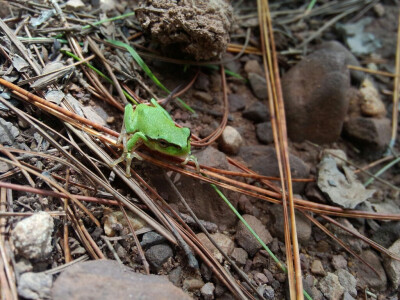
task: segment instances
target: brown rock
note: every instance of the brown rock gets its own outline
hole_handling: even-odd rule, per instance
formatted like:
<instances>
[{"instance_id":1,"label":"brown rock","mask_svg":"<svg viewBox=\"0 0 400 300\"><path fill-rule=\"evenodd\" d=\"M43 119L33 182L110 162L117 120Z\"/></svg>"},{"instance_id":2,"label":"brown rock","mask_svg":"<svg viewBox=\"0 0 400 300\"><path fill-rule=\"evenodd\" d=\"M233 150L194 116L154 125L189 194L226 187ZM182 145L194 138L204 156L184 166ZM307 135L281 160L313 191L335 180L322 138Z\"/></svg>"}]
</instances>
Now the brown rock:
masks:
<instances>
[{"instance_id":1,"label":"brown rock","mask_svg":"<svg viewBox=\"0 0 400 300\"><path fill-rule=\"evenodd\" d=\"M391 123L389 119L385 118L380 119L372 118L359 117L357 118L352 118L344 123L344 135L352 142L358 147L362 150L363 154L368 156L375 157L379 156L387 147L391 137Z\"/></svg>"},{"instance_id":2,"label":"brown rock","mask_svg":"<svg viewBox=\"0 0 400 300\"><path fill-rule=\"evenodd\" d=\"M171 299L190 299L192 298L175 286L164 277L155 275L144 275L139 273L135 273L131 268L120 265L118 262L110 260L99 260L78 263L70 267L61 273L55 282L52 289L52 296L54 300L69 299L73 300L96 299L131 299L133 294L136 299L161 299L166 300Z\"/></svg>"},{"instance_id":3,"label":"brown rock","mask_svg":"<svg viewBox=\"0 0 400 300\"><path fill-rule=\"evenodd\" d=\"M246 73L255 73L259 75L263 76L263 71L260 64L257 60L250 60L245 63L244 69Z\"/></svg>"},{"instance_id":4,"label":"brown rock","mask_svg":"<svg viewBox=\"0 0 400 300\"><path fill-rule=\"evenodd\" d=\"M322 45L320 49L314 52L305 58L285 74L282 79L282 87L285 105L289 137L294 141L299 142L307 140L317 143L328 143L336 141L339 138L344 120L348 107L347 91L350 86L350 74L347 67L351 53L339 43L335 42L327 42Z\"/></svg>"},{"instance_id":5,"label":"brown rock","mask_svg":"<svg viewBox=\"0 0 400 300\"><path fill-rule=\"evenodd\" d=\"M237 227L236 238L237 241L240 246L247 251L250 256L252 256L262 247L255 237L253 236L242 222L239 222ZM266 245L272 241L272 237L267 229L265 225L262 224L260 220L255 217L251 215L243 215L243 217L250 226Z\"/></svg>"},{"instance_id":6,"label":"brown rock","mask_svg":"<svg viewBox=\"0 0 400 300\"><path fill-rule=\"evenodd\" d=\"M386 109L384 104L381 99L377 90L369 79L365 79L362 84L360 91L363 97L361 104L361 110L362 114L367 116L374 117L384 117L386 114Z\"/></svg>"},{"instance_id":7,"label":"brown rock","mask_svg":"<svg viewBox=\"0 0 400 300\"><path fill-rule=\"evenodd\" d=\"M312 263L311 267L311 271L313 274L320 275L325 275L325 271L323 267L322 262L319 260L314 260Z\"/></svg>"}]
</instances>

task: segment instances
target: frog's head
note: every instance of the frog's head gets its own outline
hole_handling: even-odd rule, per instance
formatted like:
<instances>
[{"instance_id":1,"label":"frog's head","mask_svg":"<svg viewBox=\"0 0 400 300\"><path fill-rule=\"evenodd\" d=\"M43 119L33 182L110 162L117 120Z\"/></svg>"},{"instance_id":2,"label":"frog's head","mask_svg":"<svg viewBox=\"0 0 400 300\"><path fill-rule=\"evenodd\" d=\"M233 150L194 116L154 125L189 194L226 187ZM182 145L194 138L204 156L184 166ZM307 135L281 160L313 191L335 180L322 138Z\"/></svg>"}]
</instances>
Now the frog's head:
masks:
<instances>
[{"instance_id":1,"label":"frog's head","mask_svg":"<svg viewBox=\"0 0 400 300\"><path fill-rule=\"evenodd\" d=\"M166 155L186 157L190 152L190 139L191 133L189 128L180 128L175 126L173 129L169 130L168 135L168 139L162 138L153 140L152 148L157 151L166 154Z\"/></svg>"}]
</instances>

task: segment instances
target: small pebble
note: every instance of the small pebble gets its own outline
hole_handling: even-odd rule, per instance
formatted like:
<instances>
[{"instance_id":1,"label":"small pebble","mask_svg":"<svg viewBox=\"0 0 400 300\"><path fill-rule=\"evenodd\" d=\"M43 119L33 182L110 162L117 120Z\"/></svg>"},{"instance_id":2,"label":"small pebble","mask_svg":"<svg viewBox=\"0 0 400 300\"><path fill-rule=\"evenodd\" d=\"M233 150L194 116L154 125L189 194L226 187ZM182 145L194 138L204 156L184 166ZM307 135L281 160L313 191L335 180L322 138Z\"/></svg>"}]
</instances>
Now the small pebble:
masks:
<instances>
[{"instance_id":1,"label":"small pebble","mask_svg":"<svg viewBox=\"0 0 400 300\"><path fill-rule=\"evenodd\" d=\"M254 280L260 285L265 284L269 282L268 278L262 273L256 273L254 276Z\"/></svg>"},{"instance_id":2,"label":"small pebble","mask_svg":"<svg viewBox=\"0 0 400 300\"><path fill-rule=\"evenodd\" d=\"M311 268L311 272L316 275L321 275L321 276L325 275L325 271L323 267L322 262L319 260L314 260L312 263Z\"/></svg>"},{"instance_id":3,"label":"small pebble","mask_svg":"<svg viewBox=\"0 0 400 300\"><path fill-rule=\"evenodd\" d=\"M268 94L266 81L265 77L255 73L250 73L249 72L248 77L252 90L256 97L262 100L268 98Z\"/></svg>"},{"instance_id":4,"label":"small pebble","mask_svg":"<svg viewBox=\"0 0 400 300\"><path fill-rule=\"evenodd\" d=\"M229 154L237 154L243 142L243 140L240 134L234 127L230 126L226 126L220 138L220 144L219 144L222 151Z\"/></svg>"},{"instance_id":5,"label":"small pebble","mask_svg":"<svg viewBox=\"0 0 400 300\"><path fill-rule=\"evenodd\" d=\"M212 103L213 101L213 97L209 93L201 91L197 91L193 93L193 96L199 100L204 102L207 103Z\"/></svg>"},{"instance_id":6,"label":"small pebble","mask_svg":"<svg viewBox=\"0 0 400 300\"><path fill-rule=\"evenodd\" d=\"M208 282L202 287L200 291L201 291L202 297L203 295L204 300L210 300L214 299L214 293L215 287L213 283L212 282Z\"/></svg>"},{"instance_id":7,"label":"small pebble","mask_svg":"<svg viewBox=\"0 0 400 300\"><path fill-rule=\"evenodd\" d=\"M204 283L201 279L195 278L186 278L183 282L183 289L189 291L197 290L201 289L204 285Z\"/></svg>"},{"instance_id":8,"label":"small pebble","mask_svg":"<svg viewBox=\"0 0 400 300\"><path fill-rule=\"evenodd\" d=\"M48 257L52 251L53 248L51 243L54 226L53 218L47 212L39 212L18 222L12 232L12 236L15 247L20 255L28 259L40 260Z\"/></svg>"}]
</instances>

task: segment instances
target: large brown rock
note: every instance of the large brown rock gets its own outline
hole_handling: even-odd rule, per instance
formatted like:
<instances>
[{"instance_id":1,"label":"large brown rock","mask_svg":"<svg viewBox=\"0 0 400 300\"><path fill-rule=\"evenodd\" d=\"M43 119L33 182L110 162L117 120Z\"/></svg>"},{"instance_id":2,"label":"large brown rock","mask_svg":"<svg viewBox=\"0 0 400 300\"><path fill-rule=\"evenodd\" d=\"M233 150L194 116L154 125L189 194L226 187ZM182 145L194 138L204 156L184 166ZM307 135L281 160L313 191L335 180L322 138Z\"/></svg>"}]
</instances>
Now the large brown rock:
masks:
<instances>
[{"instance_id":1,"label":"large brown rock","mask_svg":"<svg viewBox=\"0 0 400 300\"><path fill-rule=\"evenodd\" d=\"M347 65L356 61L354 57L347 49L337 42L326 42L318 50L306 57L284 75L282 79L282 85L288 129L288 135L293 141L300 142L305 140L309 140L316 143L328 143L336 141L339 137L341 132L343 123L348 109L348 102L347 91L350 86L350 74Z\"/></svg>"},{"instance_id":2,"label":"large brown rock","mask_svg":"<svg viewBox=\"0 0 400 300\"><path fill-rule=\"evenodd\" d=\"M58 277L53 286L52 291L52 296L54 300L68 299L73 300L96 299L100 300L111 299L164 299L162 300L183 299L188 300L192 298L186 294L181 290L173 285L166 277L154 275L144 275L139 273L135 273L131 268L121 265L118 262L110 260L98 260L78 263L68 268Z\"/></svg>"}]
</instances>

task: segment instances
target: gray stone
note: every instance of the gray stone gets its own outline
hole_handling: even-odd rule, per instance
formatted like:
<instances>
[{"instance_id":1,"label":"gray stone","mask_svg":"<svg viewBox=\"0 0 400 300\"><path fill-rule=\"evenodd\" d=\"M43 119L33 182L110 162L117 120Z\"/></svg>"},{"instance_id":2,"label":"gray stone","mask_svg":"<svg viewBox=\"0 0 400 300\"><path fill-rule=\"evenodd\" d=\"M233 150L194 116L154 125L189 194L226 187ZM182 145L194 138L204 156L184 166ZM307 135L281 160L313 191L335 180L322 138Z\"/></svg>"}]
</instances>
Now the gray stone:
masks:
<instances>
[{"instance_id":1,"label":"gray stone","mask_svg":"<svg viewBox=\"0 0 400 300\"><path fill-rule=\"evenodd\" d=\"M10 122L8 122L2 118L0 118L0 144L12 146L16 138L20 133L17 127L16 127Z\"/></svg>"},{"instance_id":2,"label":"gray stone","mask_svg":"<svg viewBox=\"0 0 400 300\"><path fill-rule=\"evenodd\" d=\"M330 156L325 156L318 166L318 178L317 182L318 186L331 202L343 208L354 209L356 206L370 198L375 192L375 190L365 188L363 184L357 179L355 174L350 168L343 166L344 174L338 169L334 158Z\"/></svg>"},{"instance_id":3,"label":"gray stone","mask_svg":"<svg viewBox=\"0 0 400 300\"><path fill-rule=\"evenodd\" d=\"M315 287L313 287L311 293L312 299L315 300L321 300L325 299L321 291Z\"/></svg>"},{"instance_id":4,"label":"gray stone","mask_svg":"<svg viewBox=\"0 0 400 300\"><path fill-rule=\"evenodd\" d=\"M238 94L230 94L228 95L229 107L229 111L232 112L240 111L244 109L245 107L245 100L243 96Z\"/></svg>"},{"instance_id":5,"label":"gray stone","mask_svg":"<svg viewBox=\"0 0 400 300\"><path fill-rule=\"evenodd\" d=\"M378 230L376 230L373 234L372 239L379 244L386 248L390 247L396 240L400 239L400 222L395 222L391 222L383 223Z\"/></svg>"},{"instance_id":6,"label":"gray stone","mask_svg":"<svg viewBox=\"0 0 400 300\"><path fill-rule=\"evenodd\" d=\"M343 296L343 300L355 300L355 298L354 298L346 291Z\"/></svg>"},{"instance_id":7,"label":"gray stone","mask_svg":"<svg viewBox=\"0 0 400 300\"><path fill-rule=\"evenodd\" d=\"M199 90L206 91L208 91L210 86L210 82L209 77L205 74L200 72L198 76L194 85L195 88Z\"/></svg>"},{"instance_id":8,"label":"gray stone","mask_svg":"<svg viewBox=\"0 0 400 300\"><path fill-rule=\"evenodd\" d=\"M311 221L309 220L300 213L296 212L295 214L296 220L297 235L299 242L303 245L307 244L311 236L312 230L311 225ZM274 229L276 234L284 241L284 225L283 210L280 205L275 205L271 207L271 211L274 217L275 222L274 223Z\"/></svg>"},{"instance_id":9,"label":"gray stone","mask_svg":"<svg viewBox=\"0 0 400 300\"><path fill-rule=\"evenodd\" d=\"M252 90L256 97L262 100L268 98L268 94L266 81L265 77L255 73L250 73L249 72L248 77Z\"/></svg>"},{"instance_id":10,"label":"gray stone","mask_svg":"<svg viewBox=\"0 0 400 300\"><path fill-rule=\"evenodd\" d=\"M336 270L343 269L347 267L347 260L341 255L333 255L332 260L331 262L333 266Z\"/></svg>"},{"instance_id":11,"label":"gray stone","mask_svg":"<svg viewBox=\"0 0 400 300\"><path fill-rule=\"evenodd\" d=\"M165 276L149 275L144 275L139 273L135 273L134 270L115 261L109 260L97 260L78 263L68 268L62 272L55 282L52 289L52 296L54 300L73 299L77 300L92 299L163 299L161 300L183 299L187 300L192 298L173 285Z\"/></svg>"},{"instance_id":12,"label":"gray stone","mask_svg":"<svg viewBox=\"0 0 400 300\"><path fill-rule=\"evenodd\" d=\"M242 248L234 248L233 252L232 252L231 256L238 265L245 265L248 258L248 253Z\"/></svg>"},{"instance_id":13,"label":"gray stone","mask_svg":"<svg viewBox=\"0 0 400 300\"><path fill-rule=\"evenodd\" d=\"M327 274L318 284L319 288L324 295L326 297L331 300L341 300L341 298L344 292L344 288L341 285L338 279L338 276L332 273L327 272Z\"/></svg>"},{"instance_id":14,"label":"gray stone","mask_svg":"<svg viewBox=\"0 0 400 300\"><path fill-rule=\"evenodd\" d=\"M391 136L391 121L386 118L377 119L377 118L356 117L350 119L346 121L343 128L345 137L349 139L353 143L361 150L363 155L374 158L379 157L387 147L389 143Z\"/></svg>"},{"instance_id":15,"label":"gray stone","mask_svg":"<svg viewBox=\"0 0 400 300\"><path fill-rule=\"evenodd\" d=\"M145 255L149 263L155 270L159 270L162 266L169 258L173 256L173 252L170 246L166 244L159 244L161 245L156 245L149 248L145 253Z\"/></svg>"},{"instance_id":16,"label":"gray stone","mask_svg":"<svg viewBox=\"0 0 400 300\"><path fill-rule=\"evenodd\" d=\"M285 105L288 134L293 141L300 142L307 140L317 143L329 143L334 142L339 138L347 111L349 103L347 96L347 91L350 86L350 73L347 67L349 60L349 51L337 42L329 42L322 44L320 48L303 59L296 65L289 70L282 78L282 88Z\"/></svg>"},{"instance_id":17,"label":"gray stone","mask_svg":"<svg viewBox=\"0 0 400 300\"><path fill-rule=\"evenodd\" d=\"M179 286L180 282L181 282L182 274L182 268L183 267L179 266L174 269L168 274L168 278L175 286Z\"/></svg>"},{"instance_id":18,"label":"gray stone","mask_svg":"<svg viewBox=\"0 0 400 300\"><path fill-rule=\"evenodd\" d=\"M345 292L347 292L354 297L358 296L357 295L357 288L356 290L357 281L355 277L350 273L347 271L343 269L339 269L341 270L337 270L335 273L338 277L340 283L343 287Z\"/></svg>"},{"instance_id":19,"label":"gray stone","mask_svg":"<svg viewBox=\"0 0 400 300\"><path fill-rule=\"evenodd\" d=\"M255 237L253 236L242 222L238 223L235 239L236 238L238 244L244 249L245 249L250 256L254 256L258 250L262 247ZM262 224L260 220L255 217L251 215L242 215L245 220L265 244L269 244L272 240L272 237L267 229L265 225Z\"/></svg>"},{"instance_id":20,"label":"gray stone","mask_svg":"<svg viewBox=\"0 0 400 300\"><path fill-rule=\"evenodd\" d=\"M145 233L143 236L141 243L140 243L143 248L146 249L152 246L166 242L166 238L154 231L152 231Z\"/></svg>"},{"instance_id":21,"label":"gray stone","mask_svg":"<svg viewBox=\"0 0 400 300\"><path fill-rule=\"evenodd\" d=\"M386 272L391 282L396 289L398 289L400 285L400 262L394 259L385 256L384 260L384 264ZM392 246L388 248L389 251L395 254L399 257L400 255L400 240L399 238Z\"/></svg>"},{"instance_id":22,"label":"gray stone","mask_svg":"<svg viewBox=\"0 0 400 300\"><path fill-rule=\"evenodd\" d=\"M28 272L23 274L22 274L18 282L18 294L22 297L29 299L50 299L50 294L53 278L52 280L52 275L47 275L43 273L38 273Z\"/></svg>"},{"instance_id":23,"label":"gray stone","mask_svg":"<svg viewBox=\"0 0 400 300\"><path fill-rule=\"evenodd\" d=\"M256 101L251 104L247 107L245 109L242 114L244 118L254 121L256 123L265 122L270 120L270 117L269 110L266 105L259 101Z\"/></svg>"},{"instance_id":24,"label":"gray stone","mask_svg":"<svg viewBox=\"0 0 400 300\"><path fill-rule=\"evenodd\" d=\"M219 143L221 150L228 154L237 154L240 148L243 143L243 140L240 134L234 127L230 126L226 126L219 140Z\"/></svg>"},{"instance_id":25,"label":"gray stone","mask_svg":"<svg viewBox=\"0 0 400 300\"><path fill-rule=\"evenodd\" d=\"M273 136L272 127L270 122L264 122L256 125L256 135L259 141L264 144L269 144L273 142Z\"/></svg>"},{"instance_id":26,"label":"gray stone","mask_svg":"<svg viewBox=\"0 0 400 300\"><path fill-rule=\"evenodd\" d=\"M327 224L327 229L331 231L334 235L352 248L355 252L360 253L361 253L362 249L368 246L367 245L367 244L360 239L355 237L355 236L333 224ZM338 218L337 221L342 225L350 230L354 232L358 232L358 230L354 227L350 221L344 218ZM338 245L334 245L338 249L343 249Z\"/></svg>"},{"instance_id":27,"label":"gray stone","mask_svg":"<svg viewBox=\"0 0 400 300\"><path fill-rule=\"evenodd\" d=\"M387 279L385 271L382 265L379 257L371 250L367 250L361 253L360 257L367 262L377 271L378 275L367 266L363 263L358 263L354 265L354 269L357 274L358 284L363 288L367 286L372 289L380 291L383 291L387 289Z\"/></svg>"},{"instance_id":28,"label":"gray stone","mask_svg":"<svg viewBox=\"0 0 400 300\"><path fill-rule=\"evenodd\" d=\"M40 212L18 222L12 232L12 236L14 244L18 252L18 254L28 259L39 260L47 258L52 251L52 246L51 242L54 225L53 219L47 212Z\"/></svg>"},{"instance_id":29,"label":"gray stone","mask_svg":"<svg viewBox=\"0 0 400 300\"><path fill-rule=\"evenodd\" d=\"M264 290L263 295L267 300L271 300L275 299L275 292L273 288L271 286L267 285Z\"/></svg>"},{"instance_id":30,"label":"gray stone","mask_svg":"<svg viewBox=\"0 0 400 300\"><path fill-rule=\"evenodd\" d=\"M214 293L215 287L213 283L212 282L208 282L200 289L201 294L205 300L210 300L214 299Z\"/></svg>"}]
</instances>

